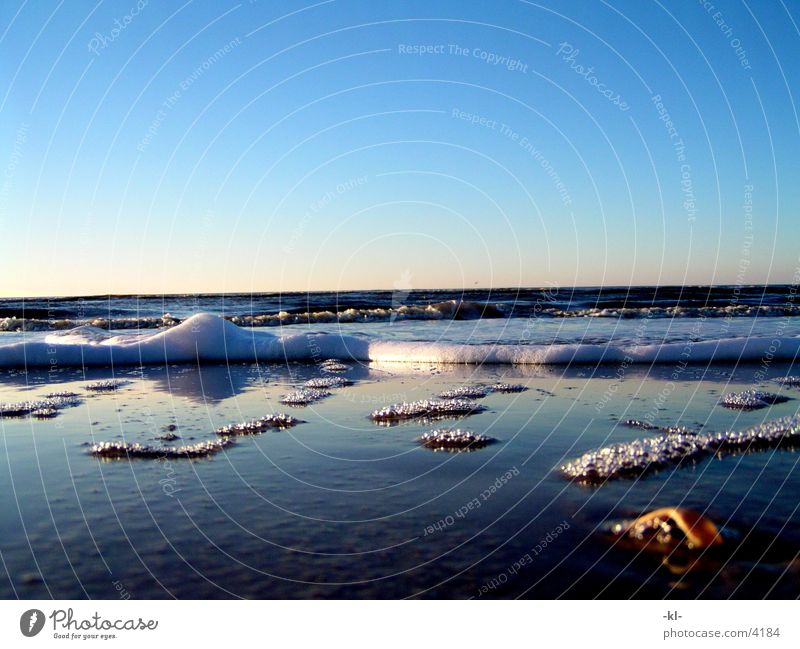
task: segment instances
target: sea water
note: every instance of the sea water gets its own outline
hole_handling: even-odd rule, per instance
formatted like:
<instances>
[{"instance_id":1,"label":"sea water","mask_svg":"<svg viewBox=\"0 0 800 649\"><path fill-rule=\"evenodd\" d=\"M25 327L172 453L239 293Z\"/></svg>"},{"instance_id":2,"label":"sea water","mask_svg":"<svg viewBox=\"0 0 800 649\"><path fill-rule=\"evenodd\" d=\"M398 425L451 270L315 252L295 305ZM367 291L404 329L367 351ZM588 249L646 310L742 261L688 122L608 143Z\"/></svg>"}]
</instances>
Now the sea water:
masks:
<instances>
[{"instance_id":1,"label":"sea water","mask_svg":"<svg viewBox=\"0 0 800 649\"><path fill-rule=\"evenodd\" d=\"M14 414L0 418L4 460L0 473L0 594L5 597L116 598L121 590L134 597L797 597L798 457L792 444L781 441L695 456L592 484L573 479L563 469L589 452L659 436L670 426L697 436L752 430L797 416L800 388L775 379L796 376L798 324L791 287L729 289L585 289L496 292L361 293L340 295L115 297L83 300L4 301L0 356L0 404L51 404L51 417ZM689 506L712 519L726 538L725 550L699 559L623 546L608 536L614 523L662 506ZM377 421L371 413L404 404L427 402L464 387L481 407L442 418L432 411L397 421ZM424 435L441 429L467 431L494 443L459 449L427 448ZM755 389L789 397L753 410L723 407L725 394ZM256 426L229 438L218 431L278 414L300 420L291 427ZM315 389L328 394L301 407L281 403L286 394ZM186 456L169 450L214 444L231 439L213 453ZM155 449L153 454L102 454L101 445ZM505 392L489 389L498 382L524 386L525 391ZM629 420L648 423L652 430L625 425ZM362 316L338 316L351 308Z\"/></svg>"}]
</instances>

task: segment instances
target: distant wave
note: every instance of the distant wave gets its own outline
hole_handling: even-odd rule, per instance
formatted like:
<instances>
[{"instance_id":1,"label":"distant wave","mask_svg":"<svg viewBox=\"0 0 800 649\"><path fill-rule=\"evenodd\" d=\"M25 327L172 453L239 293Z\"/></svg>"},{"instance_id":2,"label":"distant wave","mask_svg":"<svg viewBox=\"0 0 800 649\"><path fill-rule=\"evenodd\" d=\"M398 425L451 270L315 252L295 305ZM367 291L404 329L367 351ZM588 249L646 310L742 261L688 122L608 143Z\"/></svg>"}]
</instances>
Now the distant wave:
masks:
<instances>
[{"instance_id":1,"label":"distant wave","mask_svg":"<svg viewBox=\"0 0 800 649\"><path fill-rule=\"evenodd\" d=\"M280 311L276 313L228 315L222 317L236 325L246 327L265 327L296 324L385 322L399 320L470 320L511 317L575 318L622 318L631 319L654 318L678 318L773 317L800 316L800 305L756 305L738 304L734 305L693 307L689 306L603 307L565 309L557 307L539 305L536 309L519 312L501 305L455 300L448 300L425 305L405 305L397 307L369 307L349 308L337 311L329 309L299 312ZM167 313L162 316L71 318L52 318L8 316L0 319L0 332L57 331L86 326L107 330L162 329L176 326L184 320Z\"/></svg>"},{"instance_id":2,"label":"distant wave","mask_svg":"<svg viewBox=\"0 0 800 649\"><path fill-rule=\"evenodd\" d=\"M338 334L313 333L277 336L268 332L246 329L213 314L198 314L167 330L150 334L125 333L116 335L95 327L87 326L48 335L43 341L24 342L0 346L0 367L69 367L123 365L147 365L168 363L279 362L291 361L316 362L331 358L404 363L421 362L455 364L550 364L554 365L615 363L638 364L681 362L724 362L758 360L768 356L772 359L795 359L800 353L800 337L744 338L697 342L642 345L594 344L532 345L504 344L486 345L378 340Z\"/></svg>"}]
</instances>

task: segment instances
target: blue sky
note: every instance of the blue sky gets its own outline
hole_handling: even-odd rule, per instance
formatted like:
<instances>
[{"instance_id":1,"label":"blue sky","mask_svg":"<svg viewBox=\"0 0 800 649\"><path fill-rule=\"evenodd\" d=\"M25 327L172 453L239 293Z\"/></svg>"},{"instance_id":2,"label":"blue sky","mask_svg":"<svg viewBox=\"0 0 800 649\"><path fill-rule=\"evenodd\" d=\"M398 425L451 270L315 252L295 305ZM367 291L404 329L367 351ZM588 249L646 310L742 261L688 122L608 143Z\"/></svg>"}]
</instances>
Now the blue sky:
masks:
<instances>
[{"instance_id":1,"label":"blue sky","mask_svg":"<svg viewBox=\"0 0 800 649\"><path fill-rule=\"evenodd\" d=\"M133 2L8 2L0 7L0 219L1 295L313 290L372 288L790 282L800 264L798 70L800 8L796 2L415 2Z\"/></svg>"}]
</instances>

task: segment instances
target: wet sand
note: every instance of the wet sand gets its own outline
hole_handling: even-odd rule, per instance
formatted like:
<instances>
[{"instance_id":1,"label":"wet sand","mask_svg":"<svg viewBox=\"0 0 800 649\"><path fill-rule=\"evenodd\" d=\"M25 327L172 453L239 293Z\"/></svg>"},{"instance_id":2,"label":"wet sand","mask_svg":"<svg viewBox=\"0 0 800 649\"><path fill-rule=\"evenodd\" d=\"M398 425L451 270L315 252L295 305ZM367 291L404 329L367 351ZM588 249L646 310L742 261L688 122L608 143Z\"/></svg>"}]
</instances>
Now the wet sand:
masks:
<instances>
[{"instance_id":1,"label":"wet sand","mask_svg":"<svg viewBox=\"0 0 800 649\"><path fill-rule=\"evenodd\" d=\"M799 411L800 390L754 379L760 366L689 367L676 382L668 368L567 368L351 364L343 375L354 383L307 407L288 407L279 399L322 373L313 365L173 366L140 370L4 372L0 377L0 402L33 400L53 391L77 391L83 402L50 419L2 418L4 461L1 470L1 597L118 598L120 591L138 598L289 597L535 597L797 597L797 584L799 457L794 450L780 448L683 464L636 479L621 479L590 487L566 480L557 467L593 448L653 434L619 424L626 419L652 419L656 424L702 431L738 430ZM611 524L659 507L679 505L703 512L719 526L726 542L724 551L698 556L681 552L663 553L616 541L606 533ZM233 443L208 458L105 459L90 455L92 444L104 441L175 447L217 439L215 429L282 411L304 421L293 428L237 436ZM487 410L462 418L380 425L368 418L371 411L399 402L434 398L444 390L499 381L525 384L527 392L490 394L479 401ZM436 452L417 443L420 436L434 428L462 428L498 440L472 452ZM732 411L718 405L722 393L761 386L793 398L757 411ZM129 380L115 391L86 391L86 384L111 378ZM800 372L786 364L775 364L766 379Z\"/></svg>"}]
</instances>

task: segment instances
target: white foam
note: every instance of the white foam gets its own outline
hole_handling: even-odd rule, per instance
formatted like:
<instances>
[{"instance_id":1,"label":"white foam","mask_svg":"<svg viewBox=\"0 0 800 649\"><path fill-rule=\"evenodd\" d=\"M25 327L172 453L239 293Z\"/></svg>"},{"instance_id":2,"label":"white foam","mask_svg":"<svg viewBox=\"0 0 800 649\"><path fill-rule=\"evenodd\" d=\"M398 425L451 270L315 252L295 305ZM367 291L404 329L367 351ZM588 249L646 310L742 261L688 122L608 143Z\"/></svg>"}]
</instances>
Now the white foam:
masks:
<instances>
[{"instance_id":1,"label":"white foam","mask_svg":"<svg viewBox=\"0 0 800 649\"><path fill-rule=\"evenodd\" d=\"M498 441L493 438L470 431L458 429L438 429L425 433L417 440L419 444L436 451L465 451L476 450Z\"/></svg>"},{"instance_id":2,"label":"white foam","mask_svg":"<svg viewBox=\"0 0 800 649\"><path fill-rule=\"evenodd\" d=\"M48 418L56 416L58 410L79 405L82 402L76 396L54 396L41 399L25 401L18 403L0 403L0 418L15 417L22 417L30 415L42 418Z\"/></svg>"},{"instance_id":3,"label":"white foam","mask_svg":"<svg viewBox=\"0 0 800 649\"><path fill-rule=\"evenodd\" d=\"M376 422L396 422L409 419L424 418L432 419L465 416L482 412L487 408L469 399L456 398L441 400L422 400L395 404L373 411L370 416Z\"/></svg>"},{"instance_id":4,"label":"white foam","mask_svg":"<svg viewBox=\"0 0 800 649\"><path fill-rule=\"evenodd\" d=\"M257 419L230 425L223 426L215 431L216 435L224 436L247 435L260 433L272 429L284 429L292 427L302 422L290 415L279 413L275 413Z\"/></svg>"},{"instance_id":5,"label":"white foam","mask_svg":"<svg viewBox=\"0 0 800 649\"><path fill-rule=\"evenodd\" d=\"M693 460L712 455L722 457L727 454L772 448L783 443L796 444L800 438L800 416L795 415L768 421L742 431L729 431L721 433L693 433L682 428L667 429L666 434L620 443L590 451L578 458L564 464L560 469L564 475L579 482L598 483L618 477L639 475L674 465L687 464Z\"/></svg>"},{"instance_id":6,"label":"white foam","mask_svg":"<svg viewBox=\"0 0 800 649\"><path fill-rule=\"evenodd\" d=\"M790 399L785 396L758 390L746 390L738 393L728 393L724 395L720 401L720 405L733 409L750 410L764 408L774 404L786 402Z\"/></svg>"},{"instance_id":7,"label":"white foam","mask_svg":"<svg viewBox=\"0 0 800 649\"><path fill-rule=\"evenodd\" d=\"M439 399L458 399L462 398L471 399L477 399L486 397L489 393L488 389L482 386L460 386L460 387L444 391L439 394Z\"/></svg>"},{"instance_id":8,"label":"white foam","mask_svg":"<svg viewBox=\"0 0 800 649\"><path fill-rule=\"evenodd\" d=\"M330 391L312 388L302 388L298 390L282 396L279 400L282 404L298 406L305 406L330 396Z\"/></svg>"},{"instance_id":9,"label":"white foam","mask_svg":"<svg viewBox=\"0 0 800 649\"><path fill-rule=\"evenodd\" d=\"M319 389L325 390L339 388L351 385L352 381L343 377L337 376L330 377L321 377L310 379L304 383L304 388Z\"/></svg>"},{"instance_id":10,"label":"white foam","mask_svg":"<svg viewBox=\"0 0 800 649\"><path fill-rule=\"evenodd\" d=\"M224 437L218 440L205 441L183 446L161 447L118 441L109 441L96 443L91 447L89 452L93 455L106 458L121 459L130 458L169 459L186 458L191 459L204 457L214 454L233 443L232 437Z\"/></svg>"},{"instance_id":11,"label":"white foam","mask_svg":"<svg viewBox=\"0 0 800 649\"><path fill-rule=\"evenodd\" d=\"M43 341L32 341L0 346L0 367L71 367L176 363L271 362L299 361L314 362L327 357L367 361L410 363L475 364L550 364L554 365L611 363L642 364L680 362L729 362L792 359L800 354L800 337L742 338L700 342L640 345L594 344L532 345L506 344L485 344L473 345L438 342L413 342L370 339L348 335L313 333L278 336L263 330L244 329L213 314L198 314L172 328L152 334L112 334L95 328L85 327L48 335Z\"/></svg>"}]
</instances>

